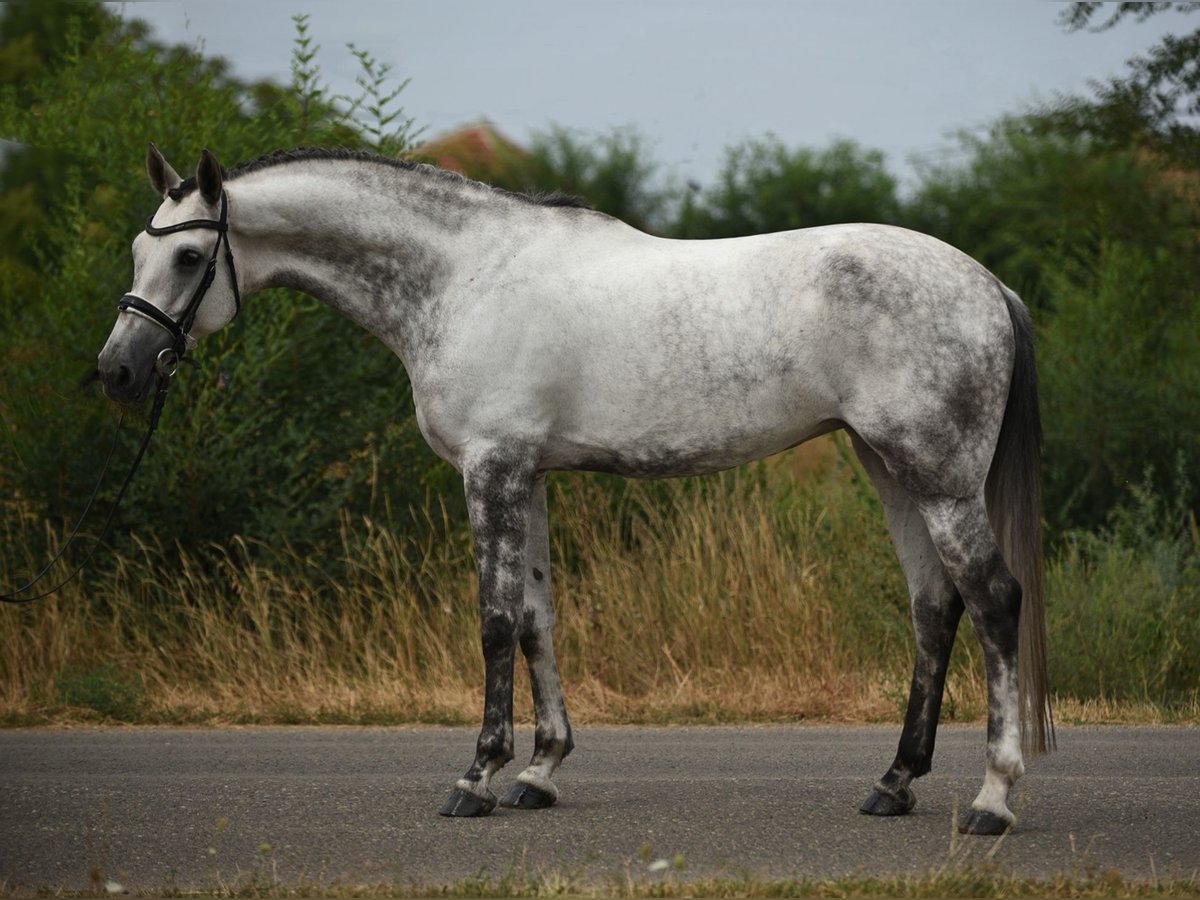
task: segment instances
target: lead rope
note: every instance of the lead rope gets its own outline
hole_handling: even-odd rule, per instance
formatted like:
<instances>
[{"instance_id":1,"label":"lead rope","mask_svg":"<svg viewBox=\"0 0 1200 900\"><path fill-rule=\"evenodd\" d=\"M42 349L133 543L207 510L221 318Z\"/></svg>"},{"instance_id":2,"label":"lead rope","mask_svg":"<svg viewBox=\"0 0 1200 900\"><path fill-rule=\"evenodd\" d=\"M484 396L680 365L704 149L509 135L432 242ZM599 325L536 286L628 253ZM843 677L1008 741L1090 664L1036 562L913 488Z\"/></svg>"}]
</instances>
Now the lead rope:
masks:
<instances>
[{"instance_id":1,"label":"lead rope","mask_svg":"<svg viewBox=\"0 0 1200 900\"><path fill-rule=\"evenodd\" d=\"M0 602L17 605L27 604L55 593L79 575L107 534L109 527L144 456L160 419L171 379L175 372L180 358L169 348L160 353L155 365L157 388L150 414L148 427L133 462L103 523L100 532L83 558L66 577L49 589L31 596L20 597L41 582L77 539L81 528L89 514L105 479L116 448L124 417L120 416L98 480L88 499L78 520L64 543L42 570L28 582L15 590L0 594Z\"/></svg>"}]
</instances>

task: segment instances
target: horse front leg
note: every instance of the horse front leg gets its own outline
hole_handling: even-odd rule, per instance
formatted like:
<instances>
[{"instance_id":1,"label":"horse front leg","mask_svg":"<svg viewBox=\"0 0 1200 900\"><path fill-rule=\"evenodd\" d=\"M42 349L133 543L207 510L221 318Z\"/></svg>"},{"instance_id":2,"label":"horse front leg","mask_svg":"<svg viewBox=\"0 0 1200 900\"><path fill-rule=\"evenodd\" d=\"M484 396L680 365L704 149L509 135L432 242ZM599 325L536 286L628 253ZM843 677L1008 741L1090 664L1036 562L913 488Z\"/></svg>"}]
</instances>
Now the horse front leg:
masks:
<instances>
[{"instance_id":1,"label":"horse front leg","mask_svg":"<svg viewBox=\"0 0 1200 900\"><path fill-rule=\"evenodd\" d=\"M558 797L558 790L551 780L552 775L573 747L572 731L566 711L553 648L554 611L551 601L550 557L546 497L546 478L543 473L535 481L531 499L525 565L524 603L519 642L528 666L536 716L535 747L531 762L501 801L503 806L524 809L544 808L553 805Z\"/></svg>"},{"instance_id":2,"label":"horse front leg","mask_svg":"<svg viewBox=\"0 0 1200 900\"><path fill-rule=\"evenodd\" d=\"M496 806L496 797L488 785L496 772L513 758L512 700L514 659L521 621L525 578L525 554L528 532L531 494L536 473L536 455L525 448L495 446L476 454L462 467L478 572L481 640L485 666L485 686L483 720L474 762L454 788L439 812L446 816L481 816L489 814Z\"/></svg>"}]
</instances>

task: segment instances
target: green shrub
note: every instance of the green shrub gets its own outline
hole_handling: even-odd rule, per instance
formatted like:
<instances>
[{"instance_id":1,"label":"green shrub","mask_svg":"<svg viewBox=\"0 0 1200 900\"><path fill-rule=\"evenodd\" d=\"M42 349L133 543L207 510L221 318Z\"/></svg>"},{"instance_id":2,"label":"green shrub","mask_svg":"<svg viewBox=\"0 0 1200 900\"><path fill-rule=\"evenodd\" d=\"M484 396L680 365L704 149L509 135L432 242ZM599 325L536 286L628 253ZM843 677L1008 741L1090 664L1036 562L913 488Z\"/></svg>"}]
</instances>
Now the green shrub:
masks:
<instances>
[{"instance_id":1,"label":"green shrub","mask_svg":"<svg viewBox=\"0 0 1200 900\"><path fill-rule=\"evenodd\" d=\"M207 145L227 164L303 143L401 151L411 135L411 121L402 117L386 84L387 67L361 52L363 99L335 102L323 88L305 18L298 17L292 85L246 84L230 76L224 64L182 47L163 47L149 39L144 29L84 4L50 4L59 17L64 47L30 79L0 87L0 134L20 142L6 171L5 199L42 209L25 232L7 235L0 280L0 509L61 521L72 520L98 473L98 455L111 433L113 415L94 393L76 390L115 321L115 302L130 281L128 242L157 203L142 167L147 140L155 140L183 172ZM152 532L197 549L239 534L321 551L344 509L380 516L393 509L400 519L433 488L440 490L450 475L420 441L404 367L382 344L314 300L281 290L252 297L239 321L197 349L202 372L186 370L177 378L159 433L122 509L115 533ZM16 40L11 30L25 21L9 7L0 23L0 39ZM99 11L99 21L83 29L76 11ZM126 455L113 466L119 471L138 437L128 428Z\"/></svg>"},{"instance_id":2,"label":"green shrub","mask_svg":"<svg viewBox=\"0 0 1200 900\"><path fill-rule=\"evenodd\" d=\"M70 665L55 681L58 699L66 706L91 710L107 718L119 721L135 721L143 705L144 691L141 680L136 673L124 673L110 662L84 670Z\"/></svg>"},{"instance_id":3,"label":"green shrub","mask_svg":"<svg viewBox=\"0 0 1200 900\"><path fill-rule=\"evenodd\" d=\"M1187 486L1182 463L1176 473L1177 493L1169 503L1153 490L1149 472L1141 484L1130 488L1125 501L1111 512L1109 526L1096 532L1069 532L1061 551L1049 566L1051 681L1057 692L1074 697L1150 701L1157 704L1195 703L1200 683L1200 529L1184 498Z\"/></svg>"},{"instance_id":4,"label":"green shrub","mask_svg":"<svg viewBox=\"0 0 1200 900\"><path fill-rule=\"evenodd\" d=\"M1133 245L1104 242L1094 267L1063 259L1047 271L1047 308L1041 319L1039 351L1043 404L1046 514L1053 531L1100 527L1111 510L1127 501L1128 484L1138 484L1149 467L1153 495L1178 496L1185 509L1200 506L1199 484L1170 480L1179 460L1200 461L1200 305L1181 274L1177 259L1162 250L1150 252Z\"/></svg>"}]
</instances>

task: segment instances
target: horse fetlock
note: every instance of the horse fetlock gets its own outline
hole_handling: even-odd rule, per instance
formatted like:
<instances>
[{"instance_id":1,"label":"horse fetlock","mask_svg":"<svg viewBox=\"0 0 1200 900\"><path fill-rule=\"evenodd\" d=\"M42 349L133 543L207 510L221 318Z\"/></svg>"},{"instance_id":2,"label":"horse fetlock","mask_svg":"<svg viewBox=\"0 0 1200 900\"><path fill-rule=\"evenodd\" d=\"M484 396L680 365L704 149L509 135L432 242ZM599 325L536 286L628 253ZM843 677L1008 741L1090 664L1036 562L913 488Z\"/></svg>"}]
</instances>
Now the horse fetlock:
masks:
<instances>
[{"instance_id":1,"label":"horse fetlock","mask_svg":"<svg viewBox=\"0 0 1200 900\"><path fill-rule=\"evenodd\" d=\"M485 783L488 778L514 758L514 740L511 731L507 733L491 734L483 736L479 739L477 747L477 763L466 777L471 780L482 771L481 778Z\"/></svg>"},{"instance_id":2,"label":"horse fetlock","mask_svg":"<svg viewBox=\"0 0 1200 900\"><path fill-rule=\"evenodd\" d=\"M564 732L558 729L544 729L540 727L535 731L535 760L546 758L561 761L570 751L574 747L569 725Z\"/></svg>"},{"instance_id":3,"label":"horse fetlock","mask_svg":"<svg viewBox=\"0 0 1200 900\"><path fill-rule=\"evenodd\" d=\"M987 764L988 772L1005 779L1009 787L1025 774L1025 767L1018 743L1015 748L1001 745L989 746L987 754Z\"/></svg>"}]
</instances>

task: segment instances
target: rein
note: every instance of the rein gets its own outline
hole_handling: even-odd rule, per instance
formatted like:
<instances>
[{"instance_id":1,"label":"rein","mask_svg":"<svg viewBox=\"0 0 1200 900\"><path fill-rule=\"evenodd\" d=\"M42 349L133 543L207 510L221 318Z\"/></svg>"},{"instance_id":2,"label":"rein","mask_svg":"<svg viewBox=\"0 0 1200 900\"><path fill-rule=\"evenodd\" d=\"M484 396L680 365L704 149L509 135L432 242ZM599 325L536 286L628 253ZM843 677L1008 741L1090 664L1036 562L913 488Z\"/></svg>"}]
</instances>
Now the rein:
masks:
<instances>
[{"instance_id":1,"label":"rein","mask_svg":"<svg viewBox=\"0 0 1200 900\"><path fill-rule=\"evenodd\" d=\"M76 577L88 563L104 538L134 476L140 465L159 422L171 379L182 362L195 363L187 354L197 343L190 333L200 306L215 277L220 251L223 245L235 303L235 318L241 309L241 299L233 257L228 238L228 203L226 193L222 191L219 218L191 220L169 226L155 227L152 214L146 221L144 232L155 237L196 229L215 230L218 235L204 273L179 319L174 319L144 298L131 294L124 295L118 303L118 312L130 312L148 319L171 334L174 343L159 353L154 366L157 387L149 418L148 426L132 464L102 525L100 532L83 558L66 577L50 588L32 596L21 596L39 584L78 538L105 479L117 445L124 418L120 416L98 479L76 523L64 543L37 575L16 590L0 594L0 602L11 604L27 604L55 593Z\"/></svg>"},{"instance_id":2,"label":"rein","mask_svg":"<svg viewBox=\"0 0 1200 900\"><path fill-rule=\"evenodd\" d=\"M132 480L141 463L160 418L171 378L178 367L171 348L166 348L160 353L155 365L157 388L150 414L148 427L131 466L103 523L100 532L82 560L60 581L52 587L32 596L21 596L41 582L80 535L80 530L88 516L105 479L116 448L125 416L119 417L115 431L98 479L76 523L64 543L37 575L25 584L12 591L0 594L0 602L16 605L30 603L55 593L75 578L92 558L97 547L104 538Z\"/></svg>"}]
</instances>

